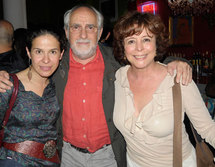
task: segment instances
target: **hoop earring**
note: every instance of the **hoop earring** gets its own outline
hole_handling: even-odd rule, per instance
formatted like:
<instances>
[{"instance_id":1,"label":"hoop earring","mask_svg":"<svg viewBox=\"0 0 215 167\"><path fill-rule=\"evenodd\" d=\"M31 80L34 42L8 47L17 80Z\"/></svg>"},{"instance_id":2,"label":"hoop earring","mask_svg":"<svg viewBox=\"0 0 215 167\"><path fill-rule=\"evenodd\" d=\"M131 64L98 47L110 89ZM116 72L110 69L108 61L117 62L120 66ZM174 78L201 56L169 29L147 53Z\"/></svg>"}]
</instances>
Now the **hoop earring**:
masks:
<instances>
[{"instance_id":1,"label":"hoop earring","mask_svg":"<svg viewBox=\"0 0 215 167\"><path fill-rule=\"evenodd\" d=\"M31 59L29 57L29 67L27 75L29 80L30 82L32 78L31 65Z\"/></svg>"}]
</instances>

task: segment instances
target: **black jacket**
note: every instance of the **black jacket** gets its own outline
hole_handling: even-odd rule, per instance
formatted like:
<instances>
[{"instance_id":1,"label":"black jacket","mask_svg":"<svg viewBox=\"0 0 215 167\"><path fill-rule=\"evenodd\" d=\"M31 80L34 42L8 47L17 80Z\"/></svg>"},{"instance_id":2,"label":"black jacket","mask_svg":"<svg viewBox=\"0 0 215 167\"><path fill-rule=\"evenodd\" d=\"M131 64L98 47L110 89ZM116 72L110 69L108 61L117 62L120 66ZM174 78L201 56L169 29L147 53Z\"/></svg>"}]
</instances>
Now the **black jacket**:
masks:
<instances>
[{"instance_id":1,"label":"black jacket","mask_svg":"<svg viewBox=\"0 0 215 167\"><path fill-rule=\"evenodd\" d=\"M3 70L4 70L10 73L15 73L25 69L27 67L24 63L24 62L20 56L19 58L14 50L12 50L4 53L2 53L0 55L0 71Z\"/></svg>"}]
</instances>

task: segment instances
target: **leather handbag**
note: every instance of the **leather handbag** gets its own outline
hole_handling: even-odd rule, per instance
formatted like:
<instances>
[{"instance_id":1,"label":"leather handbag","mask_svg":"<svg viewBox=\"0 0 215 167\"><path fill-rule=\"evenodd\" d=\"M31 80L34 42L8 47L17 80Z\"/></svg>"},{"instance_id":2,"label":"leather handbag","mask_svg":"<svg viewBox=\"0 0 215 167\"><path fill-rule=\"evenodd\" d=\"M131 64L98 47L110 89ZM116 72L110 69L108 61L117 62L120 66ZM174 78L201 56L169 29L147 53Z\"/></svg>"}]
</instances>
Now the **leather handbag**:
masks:
<instances>
[{"instance_id":1,"label":"leather handbag","mask_svg":"<svg viewBox=\"0 0 215 167\"><path fill-rule=\"evenodd\" d=\"M4 116L4 118L1 126L0 133L0 147L2 146L4 135L4 128L5 128L7 123L12 109L16 99L18 92L19 82L17 77L16 74L11 74L9 75L13 78L14 82L14 85L13 83L14 87L12 93L11 100L10 98L9 106Z\"/></svg>"},{"instance_id":2,"label":"leather handbag","mask_svg":"<svg viewBox=\"0 0 215 167\"><path fill-rule=\"evenodd\" d=\"M173 100L174 120L174 124L173 143L173 167L182 167L182 101L180 84L176 83L176 81L175 80L175 84L172 89L173 95ZM203 139L197 139L199 138L196 133L192 126L191 126L194 138L195 138L196 144L195 150L196 150L197 167L215 167L213 154L208 146L204 141Z\"/></svg>"}]
</instances>

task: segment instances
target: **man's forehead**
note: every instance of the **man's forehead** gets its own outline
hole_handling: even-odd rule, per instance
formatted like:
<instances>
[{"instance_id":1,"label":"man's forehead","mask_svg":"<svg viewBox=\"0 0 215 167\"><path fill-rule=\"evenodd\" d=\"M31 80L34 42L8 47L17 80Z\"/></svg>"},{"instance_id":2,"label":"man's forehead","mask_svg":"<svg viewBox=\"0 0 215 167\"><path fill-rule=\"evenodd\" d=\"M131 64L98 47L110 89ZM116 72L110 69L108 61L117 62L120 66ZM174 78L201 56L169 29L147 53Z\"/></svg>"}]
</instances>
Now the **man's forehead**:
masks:
<instances>
[{"instance_id":1,"label":"man's forehead","mask_svg":"<svg viewBox=\"0 0 215 167\"><path fill-rule=\"evenodd\" d=\"M97 20L93 18L95 17L93 17L81 14L74 14L76 15L71 15L70 19L70 23L72 21L81 21L79 22L84 21L88 21L92 20L92 21Z\"/></svg>"},{"instance_id":2,"label":"man's forehead","mask_svg":"<svg viewBox=\"0 0 215 167\"><path fill-rule=\"evenodd\" d=\"M87 8L78 8L80 9L76 9L70 16L70 21L74 21L72 20L78 21L76 20L85 21L97 21L97 17L94 11L91 10Z\"/></svg>"},{"instance_id":3,"label":"man's forehead","mask_svg":"<svg viewBox=\"0 0 215 167\"><path fill-rule=\"evenodd\" d=\"M70 24L85 24L83 25L90 24L97 25L97 19L95 17L91 17L84 15L86 16L82 15L73 15L75 16L71 16L70 20Z\"/></svg>"}]
</instances>

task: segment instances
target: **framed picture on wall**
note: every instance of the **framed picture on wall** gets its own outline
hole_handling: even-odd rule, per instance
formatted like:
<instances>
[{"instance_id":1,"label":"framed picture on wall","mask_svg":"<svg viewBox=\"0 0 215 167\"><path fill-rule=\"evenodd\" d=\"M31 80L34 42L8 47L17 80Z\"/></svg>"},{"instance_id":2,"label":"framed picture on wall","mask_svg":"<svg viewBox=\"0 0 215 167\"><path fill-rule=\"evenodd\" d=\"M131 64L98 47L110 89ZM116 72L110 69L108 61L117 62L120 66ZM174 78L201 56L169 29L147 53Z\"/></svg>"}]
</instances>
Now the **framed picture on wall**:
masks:
<instances>
[{"instance_id":1,"label":"framed picture on wall","mask_svg":"<svg viewBox=\"0 0 215 167\"><path fill-rule=\"evenodd\" d=\"M118 18L118 0L99 0L99 9L101 13L102 13L104 17L109 19L112 22L116 21Z\"/></svg>"},{"instance_id":2,"label":"framed picture on wall","mask_svg":"<svg viewBox=\"0 0 215 167\"><path fill-rule=\"evenodd\" d=\"M169 33L170 41L172 45L183 45L188 46L193 45L194 35L193 28L194 24L194 20L192 16L186 16L182 17L173 17L175 18L170 17L169 20Z\"/></svg>"}]
</instances>

